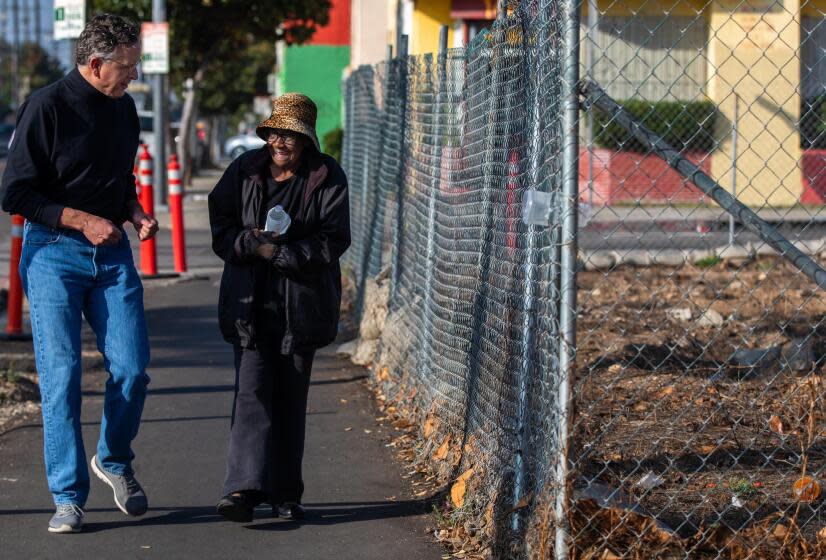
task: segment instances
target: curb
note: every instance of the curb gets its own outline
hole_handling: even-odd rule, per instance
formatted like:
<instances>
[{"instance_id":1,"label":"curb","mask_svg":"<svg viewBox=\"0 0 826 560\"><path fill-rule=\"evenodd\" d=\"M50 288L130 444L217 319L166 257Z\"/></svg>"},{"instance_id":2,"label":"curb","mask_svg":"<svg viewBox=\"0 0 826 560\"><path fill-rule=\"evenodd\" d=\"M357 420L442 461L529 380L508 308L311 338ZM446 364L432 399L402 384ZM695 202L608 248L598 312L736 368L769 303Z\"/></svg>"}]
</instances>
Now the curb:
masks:
<instances>
[{"instance_id":1,"label":"curb","mask_svg":"<svg viewBox=\"0 0 826 560\"><path fill-rule=\"evenodd\" d=\"M762 256L780 256L777 251L765 243L748 242L742 245L730 245L726 244L706 249L688 249L684 250L668 249L649 250L634 249L625 251L605 250L579 251L578 258L579 269L588 271L607 270L624 265L642 267L655 265L673 267L678 267L688 263L695 264L709 258L718 258L728 261L740 261L749 260ZM818 239L793 241L792 245L808 256L826 258L826 237Z\"/></svg>"}]
</instances>

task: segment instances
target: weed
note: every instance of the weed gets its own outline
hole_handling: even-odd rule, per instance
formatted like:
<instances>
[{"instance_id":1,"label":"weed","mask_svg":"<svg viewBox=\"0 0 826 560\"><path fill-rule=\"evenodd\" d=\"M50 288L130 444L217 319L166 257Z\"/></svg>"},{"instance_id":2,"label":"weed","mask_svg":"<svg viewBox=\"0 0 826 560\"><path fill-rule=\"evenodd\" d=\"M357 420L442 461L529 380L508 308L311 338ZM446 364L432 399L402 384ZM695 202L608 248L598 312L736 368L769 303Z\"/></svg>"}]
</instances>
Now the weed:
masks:
<instances>
[{"instance_id":1,"label":"weed","mask_svg":"<svg viewBox=\"0 0 826 560\"><path fill-rule=\"evenodd\" d=\"M702 268L710 268L718 264L724 260L721 257L715 254L701 259L695 263L697 267Z\"/></svg>"},{"instance_id":2,"label":"weed","mask_svg":"<svg viewBox=\"0 0 826 560\"><path fill-rule=\"evenodd\" d=\"M757 493L757 489L749 479L745 478L735 478L729 478L729 488L734 495L740 497L748 497Z\"/></svg>"}]
</instances>

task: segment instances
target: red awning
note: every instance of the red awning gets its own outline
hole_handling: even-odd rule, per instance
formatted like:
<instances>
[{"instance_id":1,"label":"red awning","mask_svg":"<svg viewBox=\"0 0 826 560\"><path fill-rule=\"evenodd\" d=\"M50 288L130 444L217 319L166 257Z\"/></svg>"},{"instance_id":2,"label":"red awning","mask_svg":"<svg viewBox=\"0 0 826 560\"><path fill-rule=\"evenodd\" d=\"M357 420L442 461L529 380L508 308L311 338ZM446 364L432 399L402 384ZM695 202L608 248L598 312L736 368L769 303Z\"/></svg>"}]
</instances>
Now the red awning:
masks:
<instances>
[{"instance_id":1,"label":"red awning","mask_svg":"<svg viewBox=\"0 0 826 560\"><path fill-rule=\"evenodd\" d=\"M452 0L450 16L454 19L467 20L493 20L496 16L496 0Z\"/></svg>"}]
</instances>

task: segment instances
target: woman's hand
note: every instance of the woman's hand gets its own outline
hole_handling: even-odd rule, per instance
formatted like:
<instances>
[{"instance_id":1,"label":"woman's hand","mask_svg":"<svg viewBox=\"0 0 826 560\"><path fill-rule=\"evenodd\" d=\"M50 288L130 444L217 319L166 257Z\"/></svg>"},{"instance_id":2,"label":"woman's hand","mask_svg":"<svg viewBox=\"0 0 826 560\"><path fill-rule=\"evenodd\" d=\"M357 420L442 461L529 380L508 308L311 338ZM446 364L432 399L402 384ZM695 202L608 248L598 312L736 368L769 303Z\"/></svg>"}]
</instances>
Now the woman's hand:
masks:
<instances>
[{"instance_id":1,"label":"woman's hand","mask_svg":"<svg viewBox=\"0 0 826 560\"><path fill-rule=\"evenodd\" d=\"M267 261L271 260L275 253L276 249L275 240L278 236L272 232L265 232L258 229L253 229L249 232L248 241L248 249L250 253L257 257Z\"/></svg>"}]
</instances>

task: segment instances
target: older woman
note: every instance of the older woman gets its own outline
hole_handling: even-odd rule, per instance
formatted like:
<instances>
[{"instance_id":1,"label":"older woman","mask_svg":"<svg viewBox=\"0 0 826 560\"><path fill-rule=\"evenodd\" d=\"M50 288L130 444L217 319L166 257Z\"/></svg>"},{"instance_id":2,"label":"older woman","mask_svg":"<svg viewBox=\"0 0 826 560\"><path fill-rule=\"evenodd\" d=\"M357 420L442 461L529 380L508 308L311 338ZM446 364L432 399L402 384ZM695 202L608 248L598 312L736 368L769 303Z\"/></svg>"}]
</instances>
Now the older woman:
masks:
<instances>
[{"instance_id":1,"label":"older woman","mask_svg":"<svg viewBox=\"0 0 826 560\"><path fill-rule=\"evenodd\" d=\"M301 500L303 489L301 468L304 445L306 407L311 368L315 350L332 342L337 334L341 290L339 258L351 243L346 175L334 159L320 152L315 127L317 108L306 95L291 93L274 99L272 115L257 127L256 133L267 142L264 147L244 154L232 162L208 198L213 250L225 262L219 297L219 323L224 338L234 346L236 378L226 476L217 511L229 520L240 522L252 521L254 506L269 501L275 515L295 519L304 516ZM263 231L268 210L280 205L292 219L285 233Z\"/></svg>"}]
</instances>

